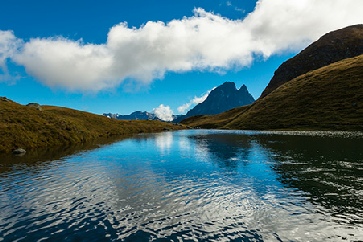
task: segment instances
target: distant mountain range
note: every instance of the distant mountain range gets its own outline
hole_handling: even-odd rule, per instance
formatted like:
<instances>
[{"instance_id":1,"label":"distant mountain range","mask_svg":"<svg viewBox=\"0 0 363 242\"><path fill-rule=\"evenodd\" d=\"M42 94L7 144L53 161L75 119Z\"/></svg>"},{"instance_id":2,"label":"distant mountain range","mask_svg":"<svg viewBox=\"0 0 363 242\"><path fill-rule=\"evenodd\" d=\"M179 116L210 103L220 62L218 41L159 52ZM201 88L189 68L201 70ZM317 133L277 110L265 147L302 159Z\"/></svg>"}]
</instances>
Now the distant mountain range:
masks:
<instances>
[{"instance_id":1,"label":"distant mountain range","mask_svg":"<svg viewBox=\"0 0 363 242\"><path fill-rule=\"evenodd\" d=\"M273 77L259 99L251 105L236 108L220 114L211 116L196 116L186 119L182 123L195 127L233 129L256 129L312 130L363 130L363 25L355 25L326 34L297 55L283 63L275 72Z\"/></svg>"},{"instance_id":2,"label":"distant mountain range","mask_svg":"<svg viewBox=\"0 0 363 242\"><path fill-rule=\"evenodd\" d=\"M208 115L221 113L228 110L233 108L250 104L256 100L252 96L248 91L246 86L244 85L238 90L237 90L234 82L226 82L212 90L208 96L205 101L197 105L192 109L188 111L186 115L174 115L174 119L173 122L177 123L186 118L197 115ZM122 115L109 113L105 113L102 115L112 118L122 120L158 120L158 117L154 114L149 112L143 111L136 111L128 115Z\"/></svg>"},{"instance_id":3,"label":"distant mountain range","mask_svg":"<svg viewBox=\"0 0 363 242\"><path fill-rule=\"evenodd\" d=\"M154 113L152 113L145 111L135 111L128 115L124 115L108 113L103 113L103 116L105 116L112 119L125 120L156 120L163 121L157 117ZM174 120L178 120L181 116L185 116L183 115L173 115Z\"/></svg>"},{"instance_id":4,"label":"distant mountain range","mask_svg":"<svg viewBox=\"0 0 363 242\"><path fill-rule=\"evenodd\" d=\"M155 114L144 111L136 111L128 115L123 115L108 113L104 113L103 115L110 118L122 120L154 120L158 119Z\"/></svg>"},{"instance_id":5,"label":"distant mountain range","mask_svg":"<svg viewBox=\"0 0 363 242\"><path fill-rule=\"evenodd\" d=\"M234 83L227 82L213 90L204 102L189 111L187 115L196 115L181 121L186 125L194 127L231 129L276 130L356 130L363 131L363 25L355 25L326 34L308 47L295 57L288 60L279 67L274 76L259 99L255 103L244 85L237 91ZM129 115L120 115L106 114L110 119L101 116L66 108L47 106L41 106L35 103L24 106L16 103L4 97L0 97L0 153L8 153L18 148L35 149L54 147L65 147L111 137L122 137L137 133L181 129L183 126L154 121L140 121L130 122L111 120L111 118L136 119L155 119L155 115L147 112L135 112ZM251 101L252 104L244 105ZM231 108L225 112L221 111Z\"/></svg>"}]
</instances>

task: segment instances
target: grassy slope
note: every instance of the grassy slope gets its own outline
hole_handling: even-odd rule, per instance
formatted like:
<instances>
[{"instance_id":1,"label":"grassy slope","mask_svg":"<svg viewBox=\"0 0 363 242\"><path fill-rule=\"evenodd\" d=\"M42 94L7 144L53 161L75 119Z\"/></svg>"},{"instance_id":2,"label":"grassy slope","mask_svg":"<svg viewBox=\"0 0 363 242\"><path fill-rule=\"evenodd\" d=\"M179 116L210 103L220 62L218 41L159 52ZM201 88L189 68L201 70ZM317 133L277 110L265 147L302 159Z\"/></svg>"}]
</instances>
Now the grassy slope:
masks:
<instances>
[{"instance_id":1,"label":"grassy slope","mask_svg":"<svg viewBox=\"0 0 363 242\"><path fill-rule=\"evenodd\" d=\"M60 107L42 106L43 111L40 111L35 108L23 106L14 102L2 98L0 101L0 153L10 152L14 149L20 147L27 149L41 148L61 146L66 146L93 141L97 139L112 137L121 137L144 132L158 132L167 129L180 129L181 127L167 123L156 121L128 121L112 120L102 116Z\"/></svg>"},{"instance_id":2,"label":"grassy slope","mask_svg":"<svg viewBox=\"0 0 363 242\"><path fill-rule=\"evenodd\" d=\"M249 109L250 105L249 105L247 106L246 106L235 108L217 115L203 115L193 116L182 121L183 124L195 127L203 128L208 129L217 129L222 128L233 120L238 118L238 116L246 110Z\"/></svg>"},{"instance_id":3,"label":"grassy slope","mask_svg":"<svg viewBox=\"0 0 363 242\"><path fill-rule=\"evenodd\" d=\"M207 118L197 118L185 120L183 123L191 126L196 126L232 129L279 129L312 130L363 130L363 54L357 57L346 59L307 73L300 76L284 84L265 97L258 100L251 106L236 109L230 119L227 123L223 122L218 116L214 116Z\"/></svg>"},{"instance_id":4,"label":"grassy slope","mask_svg":"<svg viewBox=\"0 0 363 242\"><path fill-rule=\"evenodd\" d=\"M297 77L310 71L315 70L341 60L354 57L363 54L363 24L345 27L347 28L336 30L326 34L310 45L308 47L292 58L281 64L275 72L274 75L261 95L263 98L281 85Z\"/></svg>"}]
</instances>

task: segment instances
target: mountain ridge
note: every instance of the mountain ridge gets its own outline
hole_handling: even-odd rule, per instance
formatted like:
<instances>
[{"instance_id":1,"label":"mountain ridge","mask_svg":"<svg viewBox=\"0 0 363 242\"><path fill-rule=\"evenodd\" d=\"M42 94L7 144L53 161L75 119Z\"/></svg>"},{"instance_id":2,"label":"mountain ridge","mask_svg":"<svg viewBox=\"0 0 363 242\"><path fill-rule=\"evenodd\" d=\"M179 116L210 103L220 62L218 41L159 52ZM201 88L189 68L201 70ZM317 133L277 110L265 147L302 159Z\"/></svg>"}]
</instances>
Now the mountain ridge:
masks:
<instances>
[{"instance_id":1,"label":"mountain ridge","mask_svg":"<svg viewBox=\"0 0 363 242\"><path fill-rule=\"evenodd\" d=\"M342 49L346 51L326 54L330 56L338 56L341 60L325 65L331 61L319 63L322 67L314 69L318 65L314 65L312 69L288 81L276 82L271 81L275 86L270 90L266 86L267 94L263 95L252 105L233 109L221 114L212 116L199 116L186 119L182 123L195 127L210 128L268 130L363 130L363 54L348 58L343 58L348 54L363 52L363 25L355 25L326 34L297 55L299 58L292 58L281 65L278 70L284 69L289 72L288 66L292 66L293 60L298 60L302 55L306 57L305 63L324 60L323 53L326 49L326 42L340 47L331 46L327 49ZM312 47L317 49L316 55L311 51ZM350 41L339 41L339 36ZM348 43L353 46L344 47ZM317 48L322 45L322 49ZM358 50L356 52L350 50Z\"/></svg>"},{"instance_id":2,"label":"mountain ridge","mask_svg":"<svg viewBox=\"0 0 363 242\"><path fill-rule=\"evenodd\" d=\"M121 120L159 120L156 116L155 114L145 111L135 111L128 115L124 115L108 113L104 113L103 115L109 118L111 118Z\"/></svg>"},{"instance_id":3,"label":"mountain ridge","mask_svg":"<svg viewBox=\"0 0 363 242\"><path fill-rule=\"evenodd\" d=\"M363 54L363 24L350 26L330 32L324 35L304 49L300 53L281 64L275 72L272 78L260 96L262 98L266 96L282 84L310 71L315 70L319 68L344 59L354 57Z\"/></svg>"},{"instance_id":4,"label":"mountain ridge","mask_svg":"<svg viewBox=\"0 0 363 242\"><path fill-rule=\"evenodd\" d=\"M275 130L350 130L363 131L363 55L343 60L304 74L282 85L265 97L259 99L251 105L233 109L221 114L212 116L204 116L192 117L183 121L182 123L194 127L228 129Z\"/></svg>"},{"instance_id":5,"label":"mountain ridge","mask_svg":"<svg viewBox=\"0 0 363 242\"><path fill-rule=\"evenodd\" d=\"M248 91L246 86L243 84L238 90L236 87L234 82L224 82L224 83L211 91L206 100L201 103L197 105L192 109L187 112L186 117L198 115L206 115L222 113L223 112L236 107L241 106L247 105L252 103L256 100L252 96Z\"/></svg>"}]
</instances>

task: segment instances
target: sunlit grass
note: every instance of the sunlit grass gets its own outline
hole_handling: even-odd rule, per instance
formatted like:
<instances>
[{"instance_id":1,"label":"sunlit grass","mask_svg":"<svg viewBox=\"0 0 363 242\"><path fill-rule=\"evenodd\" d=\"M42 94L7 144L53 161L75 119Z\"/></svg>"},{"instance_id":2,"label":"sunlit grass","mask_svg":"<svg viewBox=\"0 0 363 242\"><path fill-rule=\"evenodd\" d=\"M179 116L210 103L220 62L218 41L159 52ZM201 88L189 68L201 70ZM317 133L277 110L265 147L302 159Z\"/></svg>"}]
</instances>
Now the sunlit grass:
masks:
<instances>
[{"instance_id":1,"label":"sunlit grass","mask_svg":"<svg viewBox=\"0 0 363 242\"><path fill-rule=\"evenodd\" d=\"M110 119L103 116L75 110L67 108L48 106L42 106L42 112L33 107L27 107L2 98L0 101L0 152L9 152L19 147L30 149L60 146L68 146L73 144L84 143L100 139L128 136L139 133L150 132L159 132L165 130L172 130L181 129L182 127L165 122L144 120L145 121L125 121Z\"/></svg>"}]
</instances>

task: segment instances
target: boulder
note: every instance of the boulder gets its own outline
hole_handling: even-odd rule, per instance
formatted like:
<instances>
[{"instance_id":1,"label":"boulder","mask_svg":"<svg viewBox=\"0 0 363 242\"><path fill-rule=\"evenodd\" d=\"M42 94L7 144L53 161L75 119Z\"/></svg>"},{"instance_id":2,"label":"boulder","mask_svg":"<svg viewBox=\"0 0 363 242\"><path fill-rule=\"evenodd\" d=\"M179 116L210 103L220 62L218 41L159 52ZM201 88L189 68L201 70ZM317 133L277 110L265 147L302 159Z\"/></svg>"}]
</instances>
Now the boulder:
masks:
<instances>
[{"instance_id":1,"label":"boulder","mask_svg":"<svg viewBox=\"0 0 363 242\"><path fill-rule=\"evenodd\" d=\"M38 109L36 110L42 111L42 108L40 104L36 103L30 103L25 106L30 107Z\"/></svg>"},{"instance_id":2,"label":"boulder","mask_svg":"<svg viewBox=\"0 0 363 242\"><path fill-rule=\"evenodd\" d=\"M16 155L24 155L26 152L26 150L22 148L18 148L14 150L13 149L13 154Z\"/></svg>"}]
</instances>

